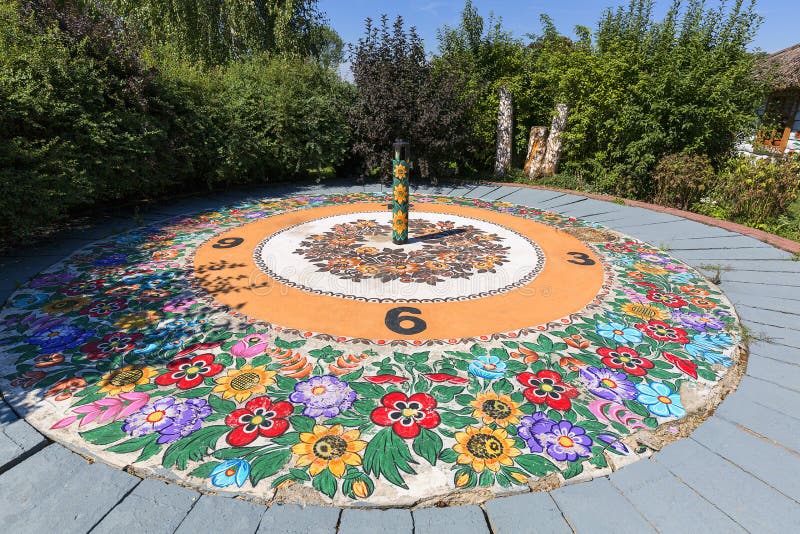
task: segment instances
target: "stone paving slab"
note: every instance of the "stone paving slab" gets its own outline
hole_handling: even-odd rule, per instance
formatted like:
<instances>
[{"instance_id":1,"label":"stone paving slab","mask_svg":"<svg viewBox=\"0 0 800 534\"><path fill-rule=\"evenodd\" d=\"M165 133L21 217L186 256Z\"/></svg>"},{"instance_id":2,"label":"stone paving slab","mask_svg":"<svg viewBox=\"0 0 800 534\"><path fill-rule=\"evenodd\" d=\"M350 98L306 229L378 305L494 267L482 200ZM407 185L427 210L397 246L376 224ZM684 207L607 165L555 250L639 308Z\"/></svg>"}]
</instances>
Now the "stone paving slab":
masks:
<instances>
[{"instance_id":1,"label":"stone paving slab","mask_svg":"<svg viewBox=\"0 0 800 534\"><path fill-rule=\"evenodd\" d=\"M792 314L788 314L784 312L751 307L746 305L740 305L735 307L741 319L748 321L780 328L784 328L792 330L800 330L800 317Z\"/></svg>"},{"instance_id":2,"label":"stone paving slab","mask_svg":"<svg viewBox=\"0 0 800 534\"><path fill-rule=\"evenodd\" d=\"M361 534L369 532L379 532L383 534L414 534L414 525L411 511L399 509L389 510L361 510L350 509L343 510L337 534Z\"/></svg>"},{"instance_id":3,"label":"stone paving slab","mask_svg":"<svg viewBox=\"0 0 800 534\"><path fill-rule=\"evenodd\" d=\"M737 308L744 307L749 307L754 309L765 310L800 316L800 300L796 300L784 298L772 297L763 295L740 292L738 289L734 291L728 290L724 292L729 299ZM786 321L793 321L792 317L787 317Z\"/></svg>"},{"instance_id":4,"label":"stone paving slab","mask_svg":"<svg viewBox=\"0 0 800 534\"><path fill-rule=\"evenodd\" d=\"M760 341L751 341L749 346L751 354L756 355L794 365L800 365L800 349L788 347Z\"/></svg>"},{"instance_id":5,"label":"stone paving slab","mask_svg":"<svg viewBox=\"0 0 800 534\"><path fill-rule=\"evenodd\" d=\"M488 501L484 505L493 534L517 534L521 532L561 534L567 534L573 532L552 498L548 493L537 492L501 498Z\"/></svg>"},{"instance_id":6,"label":"stone paving slab","mask_svg":"<svg viewBox=\"0 0 800 534\"><path fill-rule=\"evenodd\" d=\"M262 534L274 534L278 532L285 534L335 534L341 513L339 509L330 507L287 505L274 505L268 509L262 518L257 533Z\"/></svg>"},{"instance_id":7,"label":"stone paving slab","mask_svg":"<svg viewBox=\"0 0 800 534\"><path fill-rule=\"evenodd\" d=\"M703 532L716 533L726 533L745 532L743 528L718 508L700 496L661 465L655 461L646 460L635 463L610 475L610 481L636 508L651 524L656 525L660 532L669 532L680 533L694 531L701 520Z\"/></svg>"},{"instance_id":8,"label":"stone paving slab","mask_svg":"<svg viewBox=\"0 0 800 534\"><path fill-rule=\"evenodd\" d=\"M127 531L168 534L174 532L199 498L199 494L195 491L174 484L170 484L154 479L144 479L115 507L92 530L92 534L114 534Z\"/></svg>"},{"instance_id":9,"label":"stone paving slab","mask_svg":"<svg viewBox=\"0 0 800 534\"><path fill-rule=\"evenodd\" d=\"M574 484L557 489L551 492L553 498L576 533L612 532L620 534L626 533L641 534L647 532L657 532L654 528L606 478L598 478L589 482Z\"/></svg>"},{"instance_id":10,"label":"stone paving slab","mask_svg":"<svg viewBox=\"0 0 800 534\"><path fill-rule=\"evenodd\" d=\"M727 294L736 294L746 297L750 296L759 297L769 297L783 300L800 301L800 286L771 285L763 283L757 283L731 280L727 278L727 273L721 273L724 278L718 286Z\"/></svg>"},{"instance_id":11,"label":"stone paving slab","mask_svg":"<svg viewBox=\"0 0 800 534\"><path fill-rule=\"evenodd\" d=\"M47 444L48 440L25 421L19 418L6 403L0 400L0 473L5 472L18 462Z\"/></svg>"},{"instance_id":12,"label":"stone paving slab","mask_svg":"<svg viewBox=\"0 0 800 534\"><path fill-rule=\"evenodd\" d=\"M780 444L800 455L800 420L775 411L743 393L737 392L728 396L718 409L715 415L730 422L740 425L749 430Z\"/></svg>"},{"instance_id":13,"label":"stone paving slab","mask_svg":"<svg viewBox=\"0 0 800 534\"><path fill-rule=\"evenodd\" d=\"M757 248L726 248L699 250L671 250L671 255L685 261L694 260L702 260L723 262L727 264L732 260L742 260L746 261L761 260L791 260L793 254L774 248L759 247ZM770 264L774 266L777 264Z\"/></svg>"},{"instance_id":14,"label":"stone paving slab","mask_svg":"<svg viewBox=\"0 0 800 534\"><path fill-rule=\"evenodd\" d=\"M748 358L747 373L748 375L783 387L800 393L800 365L789 364L769 358L764 357L751 353Z\"/></svg>"},{"instance_id":15,"label":"stone paving slab","mask_svg":"<svg viewBox=\"0 0 800 534\"><path fill-rule=\"evenodd\" d=\"M763 482L694 441L685 439L675 442L654 456L655 460L691 487L704 498L725 512L735 521L746 529L755 532L769 532L782 533L794 531L800 522L800 506L795 502Z\"/></svg>"},{"instance_id":16,"label":"stone paving slab","mask_svg":"<svg viewBox=\"0 0 800 534\"><path fill-rule=\"evenodd\" d=\"M426 508L413 511L414 527L414 534L440 534L461 532L475 534L491 534L482 509L473 505L463 505L444 508Z\"/></svg>"},{"instance_id":17,"label":"stone paving slab","mask_svg":"<svg viewBox=\"0 0 800 534\"><path fill-rule=\"evenodd\" d=\"M769 441L721 419L712 418L706 421L692 434L692 438L710 450L721 456L795 501L800 505L800 479L797 475L800 471L800 456L794 454L777 443Z\"/></svg>"},{"instance_id":18,"label":"stone paving slab","mask_svg":"<svg viewBox=\"0 0 800 534\"><path fill-rule=\"evenodd\" d=\"M95 525L139 483L140 479L122 471L98 463L90 464L84 459L59 445L55 444L45 448L0 476L0 524L5 532L20 534L28 533L37 534L49 532L87 532Z\"/></svg>"},{"instance_id":19,"label":"stone paving slab","mask_svg":"<svg viewBox=\"0 0 800 534\"><path fill-rule=\"evenodd\" d=\"M202 495L197 501L175 531L176 534L191 534L228 532L233 533L255 533L266 510L264 506L237 499L206 495Z\"/></svg>"}]
</instances>

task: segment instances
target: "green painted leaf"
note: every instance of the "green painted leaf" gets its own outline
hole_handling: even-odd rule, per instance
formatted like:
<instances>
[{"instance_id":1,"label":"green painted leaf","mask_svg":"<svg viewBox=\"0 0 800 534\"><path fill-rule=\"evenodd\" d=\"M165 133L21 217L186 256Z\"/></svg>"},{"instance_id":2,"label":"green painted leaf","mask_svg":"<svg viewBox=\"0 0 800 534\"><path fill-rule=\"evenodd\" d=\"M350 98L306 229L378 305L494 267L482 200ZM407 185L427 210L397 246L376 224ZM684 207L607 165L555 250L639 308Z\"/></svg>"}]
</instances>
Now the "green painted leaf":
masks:
<instances>
[{"instance_id":1,"label":"green painted leaf","mask_svg":"<svg viewBox=\"0 0 800 534\"><path fill-rule=\"evenodd\" d=\"M407 490L408 488L398 469L412 474L415 473L409 464L413 461L407 444L389 428L384 428L373 437L364 451L363 466L365 473L372 473L377 477L383 476L388 481Z\"/></svg>"},{"instance_id":2,"label":"green painted leaf","mask_svg":"<svg viewBox=\"0 0 800 534\"><path fill-rule=\"evenodd\" d=\"M192 398L203 397L207 395L212 391L213 387L203 387L201 388L195 388L177 393L176 392L175 397L184 398Z\"/></svg>"},{"instance_id":3,"label":"green painted leaf","mask_svg":"<svg viewBox=\"0 0 800 534\"><path fill-rule=\"evenodd\" d=\"M271 356L267 354L262 354L251 359L250 363L254 367L266 366L266 365L270 364L273 360Z\"/></svg>"},{"instance_id":4,"label":"green painted leaf","mask_svg":"<svg viewBox=\"0 0 800 534\"><path fill-rule=\"evenodd\" d=\"M216 395L210 395L208 398L208 403L215 411L219 413L228 414L232 412L236 409L236 404L233 402L228 400L224 400L220 397Z\"/></svg>"},{"instance_id":5,"label":"green painted leaf","mask_svg":"<svg viewBox=\"0 0 800 534\"><path fill-rule=\"evenodd\" d=\"M492 384L492 390L499 395L506 395L511 393L514 389L513 385L507 378L503 378L496 381Z\"/></svg>"},{"instance_id":6,"label":"green painted leaf","mask_svg":"<svg viewBox=\"0 0 800 534\"><path fill-rule=\"evenodd\" d=\"M304 470L296 468L289 468L289 472L291 476L294 480L305 481L309 481L311 478L308 473Z\"/></svg>"},{"instance_id":7,"label":"green painted leaf","mask_svg":"<svg viewBox=\"0 0 800 534\"><path fill-rule=\"evenodd\" d=\"M121 454L133 452L142 449L150 443L156 440L160 436L157 434L152 434L146 436L130 439L113 446L106 449L107 451Z\"/></svg>"},{"instance_id":8,"label":"green painted leaf","mask_svg":"<svg viewBox=\"0 0 800 534\"><path fill-rule=\"evenodd\" d=\"M250 480L252 485L256 486L260 480L272 476L282 469L291 457L291 451L287 450L281 450L258 457L251 462Z\"/></svg>"},{"instance_id":9,"label":"green painted leaf","mask_svg":"<svg viewBox=\"0 0 800 534\"><path fill-rule=\"evenodd\" d=\"M376 407L376 403L374 401L361 399L355 401L353 407L355 410L363 415L370 415Z\"/></svg>"},{"instance_id":10,"label":"green painted leaf","mask_svg":"<svg viewBox=\"0 0 800 534\"><path fill-rule=\"evenodd\" d=\"M165 451L161 464L168 469L174 465L180 470L186 470L188 460L199 461L207 454L209 449L214 449L217 442L222 436L231 429L226 426L209 426L201 429L186 437L180 439L171 444Z\"/></svg>"},{"instance_id":11,"label":"green painted leaf","mask_svg":"<svg viewBox=\"0 0 800 534\"><path fill-rule=\"evenodd\" d=\"M583 463L572 463L567 469L561 472L561 474L565 479L569 479L575 477L583 472Z\"/></svg>"},{"instance_id":12,"label":"green painted leaf","mask_svg":"<svg viewBox=\"0 0 800 534\"><path fill-rule=\"evenodd\" d=\"M221 460L225 460L237 458L241 458L249 453L253 452L263 447L259 446L255 446L251 447L237 447L225 448L217 450L213 453L213 457Z\"/></svg>"},{"instance_id":13,"label":"green painted leaf","mask_svg":"<svg viewBox=\"0 0 800 534\"><path fill-rule=\"evenodd\" d=\"M607 460L603 454L599 454L592 457L589 461L589 463L599 468L603 468L607 467Z\"/></svg>"},{"instance_id":14,"label":"green painted leaf","mask_svg":"<svg viewBox=\"0 0 800 534\"><path fill-rule=\"evenodd\" d=\"M471 417L462 416L453 414L449 412L442 412L440 416L442 423L453 428L460 429L473 424L477 424L477 420Z\"/></svg>"},{"instance_id":15,"label":"green painted leaf","mask_svg":"<svg viewBox=\"0 0 800 534\"><path fill-rule=\"evenodd\" d=\"M299 348L306 344L306 340L301 339L291 342L284 341L280 337L276 337L274 341L274 345L279 348L286 349L294 349Z\"/></svg>"},{"instance_id":16,"label":"green painted leaf","mask_svg":"<svg viewBox=\"0 0 800 534\"><path fill-rule=\"evenodd\" d=\"M382 388L374 384L363 382L353 382L349 384L352 389L355 390L358 395L364 398L371 399L380 399L387 392Z\"/></svg>"},{"instance_id":17,"label":"green painted leaf","mask_svg":"<svg viewBox=\"0 0 800 534\"><path fill-rule=\"evenodd\" d=\"M290 416L289 419L291 424L293 428L299 432L312 432L315 424L315 420L310 417L300 415Z\"/></svg>"},{"instance_id":18,"label":"green painted leaf","mask_svg":"<svg viewBox=\"0 0 800 534\"><path fill-rule=\"evenodd\" d=\"M105 445L121 440L129 435L122 430L123 422L116 422L84 432L79 433L84 440L96 445Z\"/></svg>"},{"instance_id":19,"label":"green painted leaf","mask_svg":"<svg viewBox=\"0 0 800 534\"><path fill-rule=\"evenodd\" d=\"M633 400L626 400L624 403L627 408L632 412L638 415L645 417L650 416L649 412L645 406L637 401Z\"/></svg>"},{"instance_id":20,"label":"green painted leaf","mask_svg":"<svg viewBox=\"0 0 800 534\"><path fill-rule=\"evenodd\" d=\"M528 368L524 363L516 360L509 360L506 362L507 368L507 372L515 374L526 371Z\"/></svg>"},{"instance_id":21,"label":"green painted leaf","mask_svg":"<svg viewBox=\"0 0 800 534\"><path fill-rule=\"evenodd\" d=\"M436 465L436 459L442 451L443 445L441 437L436 433L421 426L419 435L414 440L412 446L415 453L424 458L432 465Z\"/></svg>"},{"instance_id":22,"label":"green painted leaf","mask_svg":"<svg viewBox=\"0 0 800 534\"><path fill-rule=\"evenodd\" d=\"M336 477L327 468L313 478L312 485L314 488L331 498L334 496L337 490L338 484Z\"/></svg>"},{"instance_id":23,"label":"green painted leaf","mask_svg":"<svg viewBox=\"0 0 800 534\"><path fill-rule=\"evenodd\" d=\"M476 357L487 356L488 352L484 347L478 344L473 344L470 348L470 352L471 356Z\"/></svg>"},{"instance_id":24,"label":"green painted leaf","mask_svg":"<svg viewBox=\"0 0 800 534\"><path fill-rule=\"evenodd\" d=\"M283 376L279 374L275 376L275 377L278 388L282 390L293 390L297 380Z\"/></svg>"},{"instance_id":25,"label":"green painted leaf","mask_svg":"<svg viewBox=\"0 0 800 534\"><path fill-rule=\"evenodd\" d=\"M494 485L495 477L493 472L486 468L481 474L479 480L479 485L486 487Z\"/></svg>"},{"instance_id":26,"label":"green painted leaf","mask_svg":"<svg viewBox=\"0 0 800 534\"><path fill-rule=\"evenodd\" d=\"M299 432L288 432L284 434L270 439L272 442L281 445L294 445L300 441L299 436Z\"/></svg>"},{"instance_id":27,"label":"green painted leaf","mask_svg":"<svg viewBox=\"0 0 800 534\"><path fill-rule=\"evenodd\" d=\"M208 478L213 470L222 462L215 461L211 461L213 462L208 462L201 465L190 472L189 475L200 478Z\"/></svg>"},{"instance_id":28,"label":"green painted leaf","mask_svg":"<svg viewBox=\"0 0 800 534\"><path fill-rule=\"evenodd\" d=\"M365 369L362 368L355 371L346 374L341 377L341 380L348 382L355 381L361 378Z\"/></svg>"},{"instance_id":29,"label":"green painted leaf","mask_svg":"<svg viewBox=\"0 0 800 534\"><path fill-rule=\"evenodd\" d=\"M458 459L458 454L451 448L447 448L442 451L439 456L442 461L446 463L453 463Z\"/></svg>"},{"instance_id":30,"label":"green painted leaf","mask_svg":"<svg viewBox=\"0 0 800 534\"><path fill-rule=\"evenodd\" d=\"M159 453L162 449L162 445L160 444L154 439L153 441L149 443L143 448L141 453L133 463L143 462L147 460L153 456Z\"/></svg>"},{"instance_id":31,"label":"green painted leaf","mask_svg":"<svg viewBox=\"0 0 800 534\"><path fill-rule=\"evenodd\" d=\"M455 399L458 404L462 406L469 406L471 402L476 399L471 395L463 394L455 396Z\"/></svg>"},{"instance_id":32,"label":"green painted leaf","mask_svg":"<svg viewBox=\"0 0 800 534\"><path fill-rule=\"evenodd\" d=\"M514 458L515 462L523 469L529 473L535 476L541 477L558 470L557 466L543 456L532 454L524 454Z\"/></svg>"},{"instance_id":33,"label":"green painted leaf","mask_svg":"<svg viewBox=\"0 0 800 534\"><path fill-rule=\"evenodd\" d=\"M437 385L430 390L431 394L438 402L442 403L446 403L452 401L457 394L461 393L465 388L461 386L451 386Z\"/></svg>"}]
</instances>

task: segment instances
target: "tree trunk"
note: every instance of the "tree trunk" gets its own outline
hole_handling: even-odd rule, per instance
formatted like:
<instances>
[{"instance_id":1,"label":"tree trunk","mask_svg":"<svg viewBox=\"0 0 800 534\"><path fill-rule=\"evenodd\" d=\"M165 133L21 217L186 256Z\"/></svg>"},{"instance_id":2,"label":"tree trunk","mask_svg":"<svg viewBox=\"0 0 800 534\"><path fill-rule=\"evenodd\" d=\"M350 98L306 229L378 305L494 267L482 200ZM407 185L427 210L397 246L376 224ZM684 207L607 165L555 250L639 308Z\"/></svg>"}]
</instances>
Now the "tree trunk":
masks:
<instances>
[{"instance_id":1,"label":"tree trunk","mask_svg":"<svg viewBox=\"0 0 800 534\"><path fill-rule=\"evenodd\" d=\"M509 171L511 166L513 131L513 107L512 96L507 90L505 86L501 86L499 92L499 100L496 153L495 176L500 178Z\"/></svg>"},{"instance_id":2,"label":"tree trunk","mask_svg":"<svg viewBox=\"0 0 800 534\"><path fill-rule=\"evenodd\" d=\"M523 170L530 180L534 180L542 175L542 166L544 161L547 145L547 138L548 128L540 126L533 126L530 132L526 162Z\"/></svg>"},{"instance_id":3,"label":"tree trunk","mask_svg":"<svg viewBox=\"0 0 800 534\"><path fill-rule=\"evenodd\" d=\"M561 135L566 127L568 112L568 106L565 104L556 104L556 115L553 119L547 143L547 147L542 170L542 175L547 176L557 173L562 147Z\"/></svg>"}]
</instances>

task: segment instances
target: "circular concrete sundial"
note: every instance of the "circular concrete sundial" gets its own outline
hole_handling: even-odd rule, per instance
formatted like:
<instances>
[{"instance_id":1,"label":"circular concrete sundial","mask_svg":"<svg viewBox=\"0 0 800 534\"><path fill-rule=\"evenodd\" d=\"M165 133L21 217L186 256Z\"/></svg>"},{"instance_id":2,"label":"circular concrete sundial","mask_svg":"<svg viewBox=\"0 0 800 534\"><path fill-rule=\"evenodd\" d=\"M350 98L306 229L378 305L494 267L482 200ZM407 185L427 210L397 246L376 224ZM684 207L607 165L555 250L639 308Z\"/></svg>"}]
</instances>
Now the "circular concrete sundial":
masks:
<instances>
[{"instance_id":1,"label":"circular concrete sundial","mask_svg":"<svg viewBox=\"0 0 800 534\"><path fill-rule=\"evenodd\" d=\"M732 306L716 288L695 271L655 247L591 223L508 203L435 196L413 196L407 245L392 244L392 218L385 194L352 194L265 200L173 219L87 246L44 272L13 294L0 315L0 364L3 396L39 430L83 454L146 476L173 479L205 490L246 494L260 499L356 506L404 506L477 500L537 487L550 488L574 477L597 477L646 455L665 441L686 433L713 409L737 374L731 370L739 359L739 328Z\"/></svg>"}]
</instances>

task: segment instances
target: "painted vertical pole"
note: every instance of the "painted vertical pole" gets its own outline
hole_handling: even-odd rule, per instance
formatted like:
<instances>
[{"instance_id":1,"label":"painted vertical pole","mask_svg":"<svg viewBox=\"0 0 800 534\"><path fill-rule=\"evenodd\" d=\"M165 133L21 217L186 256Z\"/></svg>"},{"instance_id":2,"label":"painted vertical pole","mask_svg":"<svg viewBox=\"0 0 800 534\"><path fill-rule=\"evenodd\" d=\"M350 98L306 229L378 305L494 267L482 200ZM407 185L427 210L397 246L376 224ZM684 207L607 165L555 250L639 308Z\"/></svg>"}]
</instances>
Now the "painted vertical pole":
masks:
<instances>
[{"instance_id":1,"label":"painted vertical pole","mask_svg":"<svg viewBox=\"0 0 800 534\"><path fill-rule=\"evenodd\" d=\"M409 165L407 160L401 158L401 146L395 143L395 156L392 162L393 166L393 205L392 238L394 244L402 245L408 243L408 222L409 200Z\"/></svg>"}]
</instances>

